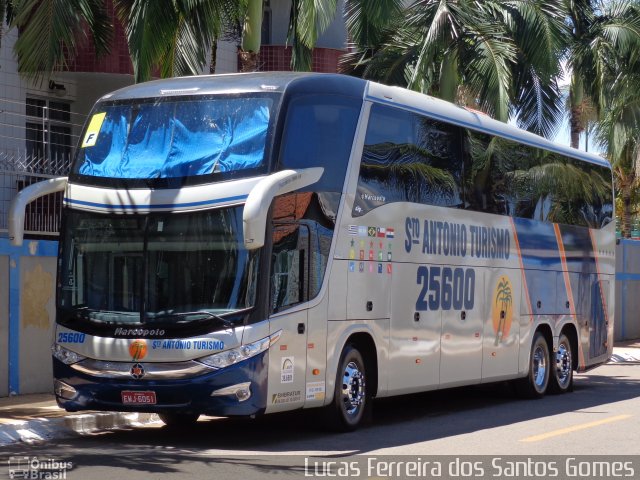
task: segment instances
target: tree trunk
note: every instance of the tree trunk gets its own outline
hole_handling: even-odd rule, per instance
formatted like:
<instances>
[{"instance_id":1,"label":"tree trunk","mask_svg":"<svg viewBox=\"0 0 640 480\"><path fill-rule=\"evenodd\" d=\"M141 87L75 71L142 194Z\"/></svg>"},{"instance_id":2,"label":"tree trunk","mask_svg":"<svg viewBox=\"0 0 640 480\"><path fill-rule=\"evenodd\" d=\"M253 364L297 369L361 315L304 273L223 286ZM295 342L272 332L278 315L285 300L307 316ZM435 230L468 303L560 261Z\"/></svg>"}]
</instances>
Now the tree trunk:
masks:
<instances>
[{"instance_id":1,"label":"tree trunk","mask_svg":"<svg viewBox=\"0 0 640 480\"><path fill-rule=\"evenodd\" d=\"M218 42L216 38L212 44L211 49L211 53L209 71L210 74L215 74L216 67L217 63L217 50Z\"/></svg>"},{"instance_id":2,"label":"tree trunk","mask_svg":"<svg viewBox=\"0 0 640 480\"><path fill-rule=\"evenodd\" d=\"M629 189L625 188L622 193L623 207L622 211L621 228L621 233L623 238L631 238L631 218L632 214L631 209L632 204L631 199L631 193Z\"/></svg>"},{"instance_id":3,"label":"tree trunk","mask_svg":"<svg viewBox=\"0 0 640 480\"><path fill-rule=\"evenodd\" d=\"M263 13L263 0L248 0L247 9L247 14L245 18L242 36L241 46L239 46L238 50L239 72L253 72L258 71L259 59L259 55L261 44L261 32Z\"/></svg>"},{"instance_id":4,"label":"tree trunk","mask_svg":"<svg viewBox=\"0 0 640 480\"><path fill-rule=\"evenodd\" d=\"M580 134L582 130L581 119L581 108L572 106L570 114L570 146L577 149L579 148L579 144Z\"/></svg>"},{"instance_id":5,"label":"tree trunk","mask_svg":"<svg viewBox=\"0 0 640 480\"><path fill-rule=\"evenodd\" d=\"M584 88L582 80L578 75L572 75L569 93L570 109L570 137L571 147L575 148L579 148L579 140L580 134L583 130L583 116Z\"/></svg>"},{"instance_id":6,"label":"tree trunk","mask_svg":"<svg viewBox=\"0 0 640 480\"><path fill-rule=\"evenodd\" d=\"M259 63L259 53L248 51L250 52L244 51L240 48L238 49L239 67L239 72L253 72L258 71Z\"/></svg>"}]
</instances>

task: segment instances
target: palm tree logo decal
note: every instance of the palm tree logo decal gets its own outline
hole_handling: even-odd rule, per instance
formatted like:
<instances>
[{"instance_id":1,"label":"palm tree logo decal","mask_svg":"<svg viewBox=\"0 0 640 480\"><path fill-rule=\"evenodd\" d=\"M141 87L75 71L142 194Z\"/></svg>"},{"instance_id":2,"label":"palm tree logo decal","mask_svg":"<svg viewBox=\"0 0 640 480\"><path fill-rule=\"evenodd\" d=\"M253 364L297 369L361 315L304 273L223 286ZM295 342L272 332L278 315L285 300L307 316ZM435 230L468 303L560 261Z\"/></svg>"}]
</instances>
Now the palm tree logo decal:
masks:
<instances>
[{"instance_id":1,"label":"palm tree logo decal","mask_svg":"<svg viewBox=\"0 0 640 480\"><path fill-rule=\"evenodd\" d=\"M512 320L512 306L513 302L512 291L512 286L508 277L502 276L499 281L494 292L493 321L495 335L495 340L494 345L497 346L502 342L504 338L508 336Z\"/></svg>"}]
</instances>

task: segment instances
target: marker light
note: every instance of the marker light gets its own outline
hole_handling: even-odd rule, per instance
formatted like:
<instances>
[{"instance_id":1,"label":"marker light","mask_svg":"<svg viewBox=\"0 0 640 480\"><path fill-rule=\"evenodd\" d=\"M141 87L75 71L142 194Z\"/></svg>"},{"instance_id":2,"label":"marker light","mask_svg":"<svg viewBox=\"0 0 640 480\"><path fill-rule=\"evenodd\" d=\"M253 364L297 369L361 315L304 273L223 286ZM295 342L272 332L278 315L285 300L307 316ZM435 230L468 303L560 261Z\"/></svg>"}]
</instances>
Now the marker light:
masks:
<instances>
[{"instance_id":1,"label":"marker light","mask_svg":"<svg viewBox=\"0 0 640 480\"><path fill-rule=\"evenodd\" d=\"M63 347L58 344L54 344L52 348L52 353L54 357L64 363L64 364L69 365L76 363L87 358Z\"/></svg>"},{"instance_id":2,"label":"marker light","mask_svg":"<svg viewBox=\"0 0 640 480\"><path fill-rule=\"evenodd\" d=\"M282 332L281 330L269 336L252 343L236 348L197 359L198 361L206 365L216 368L221 369L255 356L265 351L278 341Z\"/></svg>"}]
</instances>

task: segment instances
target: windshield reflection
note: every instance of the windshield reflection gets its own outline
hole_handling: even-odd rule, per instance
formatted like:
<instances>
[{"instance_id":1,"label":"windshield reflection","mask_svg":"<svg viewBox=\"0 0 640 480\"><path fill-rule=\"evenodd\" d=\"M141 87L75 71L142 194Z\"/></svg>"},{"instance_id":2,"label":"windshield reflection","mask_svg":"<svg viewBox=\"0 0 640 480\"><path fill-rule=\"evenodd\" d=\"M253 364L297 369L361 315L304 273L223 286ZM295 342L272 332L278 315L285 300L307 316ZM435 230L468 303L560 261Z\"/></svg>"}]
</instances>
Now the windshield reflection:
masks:
<instances>
[{"instance_id":1,"label":"windshield reflection","mask_svg":"<svg viewBox=\"0 0 640 480\"><path fill-rule=\"evenodd\" d=\"M257 254L249 252L243 248L241 207L186 214L161 213L143 216L107 215L75 211L69 211L62 241L62 254L60 262L60 308L76 318L119 324L162 321L181 322L213 320L226 325L225 314L252 307L255 301L255 289L257 273Z\"/></svg>"}]
</instances>

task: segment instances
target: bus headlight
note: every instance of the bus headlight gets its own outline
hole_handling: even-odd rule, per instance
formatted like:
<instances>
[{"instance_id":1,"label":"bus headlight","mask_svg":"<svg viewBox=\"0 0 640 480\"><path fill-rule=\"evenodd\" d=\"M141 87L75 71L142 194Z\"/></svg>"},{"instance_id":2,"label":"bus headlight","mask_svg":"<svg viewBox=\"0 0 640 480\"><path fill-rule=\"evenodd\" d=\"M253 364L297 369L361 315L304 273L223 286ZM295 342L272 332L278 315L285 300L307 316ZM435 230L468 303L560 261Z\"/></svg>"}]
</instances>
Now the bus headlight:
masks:
<instances>
[{"instance_id":1,"label":"bus headlight","mask_svg":"<svg viewBox=\"0 0 640 480\"><path fill-rule=\"evenodd\" d=\"M52 352L54 357L64 363L64 364L69 365L76 363L85 359L85 357L67 349L57 344L52 345Z\"/></svg>"},{"instance_id":2,"label":"bus headlight","mask_svg":"<svg viewBox=\"0 0 640 480\"><path fill-rule=\"evenodd\" d=\"M245 345L226 351L199 358L198 361L212 367L221 369L253 357L269 349L269 347L277 342L281 335L281 330L273 334L250 344Z\"/></svg>"}]
</instances>

